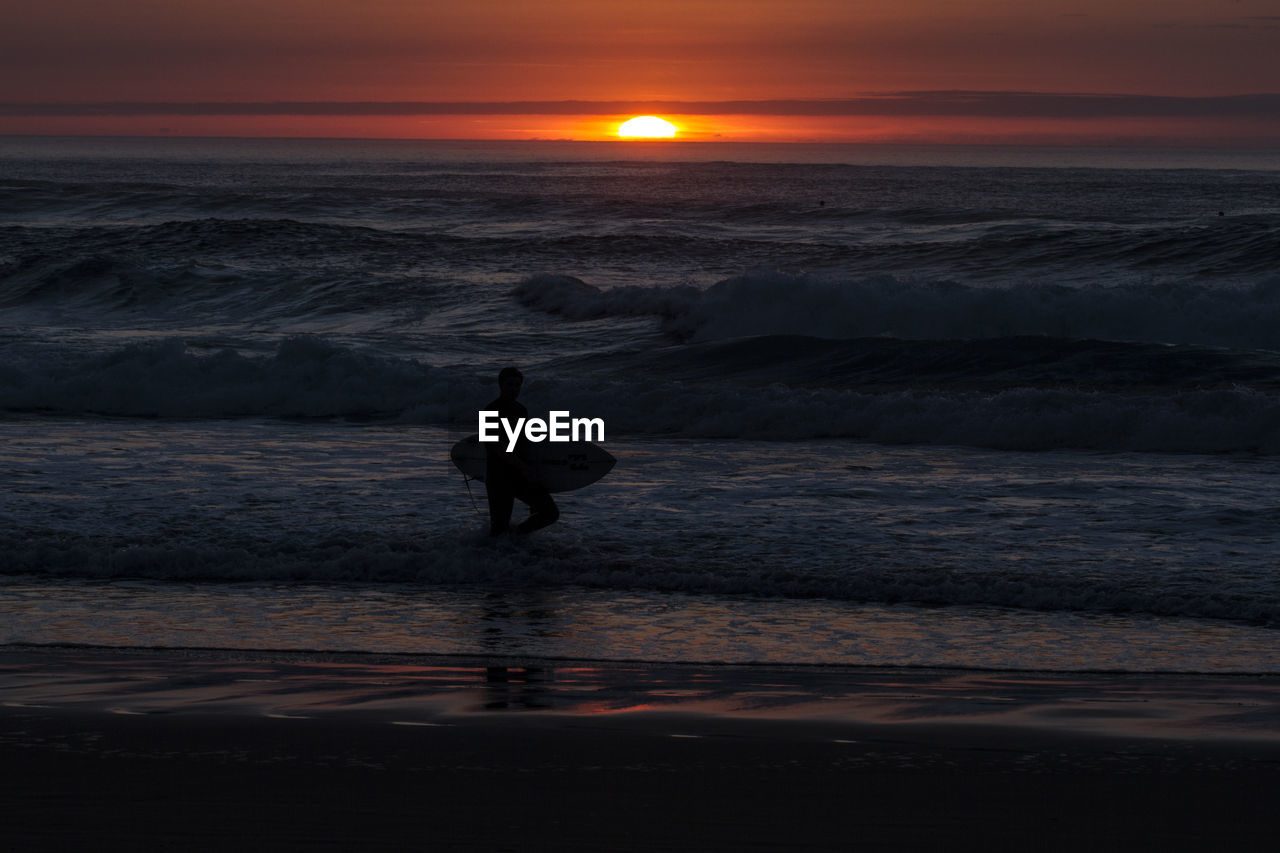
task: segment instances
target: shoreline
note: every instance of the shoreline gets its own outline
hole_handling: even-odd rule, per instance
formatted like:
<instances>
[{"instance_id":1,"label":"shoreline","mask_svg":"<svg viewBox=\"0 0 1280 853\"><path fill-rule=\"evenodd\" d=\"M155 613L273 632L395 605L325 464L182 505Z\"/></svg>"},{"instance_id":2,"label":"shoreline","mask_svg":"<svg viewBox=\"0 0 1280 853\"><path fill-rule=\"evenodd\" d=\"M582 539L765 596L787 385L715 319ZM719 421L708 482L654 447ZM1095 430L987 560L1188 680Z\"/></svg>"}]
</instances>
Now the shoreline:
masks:
<instances>
[{"instance_id":1,"label":"shoreline","mask_svg":"<svg viewBox=\"0 0 1280 853\"><path fill-rule=\"evenodd\" d=\"M605 665L574 667L490 659L485 666L377 664L259 656L6 648L0 651L0 754L9 770L0 784L12 850L53 850L81 844L101 849L403 850L998 850L1267 849L1272 839L1274 792L1280 780L1280 684L1271 678L905 672L796 671L780 668Z\"/></svg>"},{"instance_id":2,"label":"shoreline","mask_svg":"<svg viewBox=\"0 0 1280 853\"><path fill-rule=\"evenodd\" d=\"M463 717L497 709L516 709L573 718L649 712L730 718L858 725L936 724L1034 729L1112 736L1255 741L1280 746L1280 677L1271 674L1170 672L1068 671L855 665L639 661L500 654L423 654L14 644L0 647L0 691L5 705L145 715L191 713L245 715L304 714L418 718Z\"/></svg>"}]
</instances>

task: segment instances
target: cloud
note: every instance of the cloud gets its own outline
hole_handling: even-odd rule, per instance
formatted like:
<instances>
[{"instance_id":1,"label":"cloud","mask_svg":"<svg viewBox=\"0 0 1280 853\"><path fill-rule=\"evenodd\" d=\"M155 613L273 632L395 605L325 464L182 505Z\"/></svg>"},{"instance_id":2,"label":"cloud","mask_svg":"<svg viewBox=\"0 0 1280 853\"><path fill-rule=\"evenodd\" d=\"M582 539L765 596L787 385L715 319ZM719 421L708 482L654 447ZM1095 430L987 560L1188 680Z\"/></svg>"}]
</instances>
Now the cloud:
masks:
<instances>
[{"instance_id":1,"label":"cloud","mask_svg":"<svg viewBox=\"0 0 1280 853\"><path fill-rule=\"evenodd\" d=\"M649 113L678 115L869 116L916 116L1005 118L1249 118L1274 119L1280 115L1280 93L1200 97L1182 97L1124 94L1115 95L1003 91L919 91L876 94L842 99L721 100L715 101L491 101L445 102L408 101L388 102L281 101L277 102L111 102L89 103L0 103L1 116L367 116L488 115L603 115Z\"/></svg>"}]
</instances>

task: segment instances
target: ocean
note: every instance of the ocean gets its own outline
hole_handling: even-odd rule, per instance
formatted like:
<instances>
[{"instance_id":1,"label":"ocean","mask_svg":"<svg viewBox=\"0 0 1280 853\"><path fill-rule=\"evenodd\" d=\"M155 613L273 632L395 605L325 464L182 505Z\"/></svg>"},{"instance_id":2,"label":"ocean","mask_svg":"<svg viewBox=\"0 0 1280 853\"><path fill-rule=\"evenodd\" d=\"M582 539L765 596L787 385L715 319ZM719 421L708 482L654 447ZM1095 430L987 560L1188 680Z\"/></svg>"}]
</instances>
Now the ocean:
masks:
<instances>
[{"instance_id":1,"label":"ocean","mask_svg":"<svg viewBox=\"0 0 1280 853\"><path fill-rule=\"evenodd\" d=\"M0 149L0 645L513 659L1127 673L1280 673L1280 152L634 143L9 138ZM522 539L489 541L483 484L467 483L448 458L509 363L523 369L528 409L603 419L615 470L595 485L559 496L560 523Z\"/></svg>"}]
</instances>

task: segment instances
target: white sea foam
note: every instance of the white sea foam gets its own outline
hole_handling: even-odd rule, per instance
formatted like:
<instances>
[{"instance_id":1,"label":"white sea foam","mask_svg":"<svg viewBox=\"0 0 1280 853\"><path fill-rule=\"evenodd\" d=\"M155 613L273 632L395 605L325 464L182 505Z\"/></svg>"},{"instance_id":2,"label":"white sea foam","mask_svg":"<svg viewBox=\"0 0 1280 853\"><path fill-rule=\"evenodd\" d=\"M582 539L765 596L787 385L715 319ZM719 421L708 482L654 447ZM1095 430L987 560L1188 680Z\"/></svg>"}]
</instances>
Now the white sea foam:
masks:
<instances>
[{"instance_id":1,"label":"white sea foam","mask_svg":"<svg viewBox=\"0 0 1280 853\"><path fill-rule=\"evenodd\" d=\"M1044 612L1155 614L1280 624L1280 587L1272 569L1277 511L1269 498L1277 472L1274 460L1244 457L1227 464L1218 457L1019 453L938 448L885 448L834 441L771 443L693 439L609 443L619 463L607 478L585 490L560 495L561 523L524 541L489 541L483 507L473 507L457 470L448 461L449 431L421 427L230 421L85 423L69 420L9 422L5 458L9 484L0 531L0 574L44 577L216 582L412 584L434 587L637 590L722 596L1002 607Z\"/></svg>"}]
</instances>

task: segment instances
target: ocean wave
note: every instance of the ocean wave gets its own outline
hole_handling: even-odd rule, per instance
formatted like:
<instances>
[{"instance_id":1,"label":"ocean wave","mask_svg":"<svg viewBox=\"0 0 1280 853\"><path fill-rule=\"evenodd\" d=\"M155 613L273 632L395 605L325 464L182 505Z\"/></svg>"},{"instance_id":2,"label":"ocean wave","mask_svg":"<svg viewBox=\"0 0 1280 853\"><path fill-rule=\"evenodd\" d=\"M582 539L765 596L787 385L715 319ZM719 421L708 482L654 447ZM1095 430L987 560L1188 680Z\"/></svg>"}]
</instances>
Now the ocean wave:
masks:
<instances>
[{"instance_id":1,"label":"ocean wave","mask_svg":"<svg viewBox=\"0 0 1280 853\"><path fill-rule=\"evenodd\" d=\"M704 290L686 284L667 287L622 286L603 290L571 276L547 273L526 277L513 289L513 297L529 308L575 320L617 316L653 316L661 318L665 329L678 340L704 341L755 335L802 335L842 339L880 336L907 339L961 339L1040 335L1060 338L1151 342L1280 351L1280 275L1262 278L1249 288L1188 282L1157 285L976 287L952 282L917 282L886 276L845 279L770 271L754 271L721 281Z\"/></svg>"},{"instance_id":2,"label":"ocean wave","mask_svg":"<svg viewBox=\"0 0 1280 853\"><path fill-rule=\"evenodd\" d=\"M253 416L288 417L390 416L413 407L422 417L446 421L449 411L439 407L452 397L444 373L411 360L390 358L330 343L318 337L302 336L285 339L273 354L266 356L245 355L230 349L199 355L178 338L128 346L103 354L55 357L44 351L0 367L0 409L71 414L81 413L133 417L209 418Z\"/></svg>"},{"instance_id":3,"label":"ocean wave","mask_svg":"<svg viewBox=\"0 0 1280 853\"><path fill-rule=\"evenodd\" d=\"M1227 223L1208 225L1164 224L1140 227L1129 224L1039 221L1021 215L1010 221L985 224L978 213L952 239L910 241L881 247L882 256L908 265L927 262L935 268L950 268L977 274L995 271L1039 270L1070 278L1072 270L1124 272L1181 277L1213 277L1266 276L1280 272L1274 249L1278 235L1273 216L1240 216Z\"/></svg>"},{"instance_id":4,"label":"ocean wave","mask_svg":"<svg viewBox=\"0 0 1280 853\"><path fill-rule=\"evenodd\" d=\"M543 371L529 387L528 402L604 419L610 435L652 434L731 439L797 440L834 437L886 443L950 444L1013 450L1081 449L1203 453L1232 452L1280 453L1280 396L1246 387L1120 392L1073 387L1011 385L1000 390L950 389L938 386L872 391L843 387L798 387L710 377L711 381L666 379L657 371L589 372L587 363L566 363ZM391 357L306 336L286 339L269 355L246 355L227 349L201 354L175 339L127 346L104 354L52 356L44 349L0 365L0 408L12 411L174 418L246 417L381 418L402 422L459 424L472 431L476 410L492 396L492 379L469 369L436 367L411 359Z\"/></svg>"},{"instance_id":5,"label":"ocean wave","mask_svg":"<svg viewBox=\"0 0 1280 853\"><path fill-rule=\"evenodd\" d=\"M53 261L71 262L98 255L113 255L141 265L187 264L216 258L225 261L252 262L267 269L284 257L293 265L295 258L323 258L327 265L348 254L363 264L396 262L420 247L422 237L355 224L335 224L294 219L222 218L171 219L155 223L31 228L12 226L0 232L17 268L39 270Z\"/></svg>"},{"instance_id":6,"label":"ocean wave","mask_svg":"<svg viewBox=\"0 0 1280 853\"><path fill-rule=\"evenodd\" d=\"M163 325L175 316L215 316L222 320L255 323L270 318L286 322L342 313L373 317L386 310L398 315L411 303L427 304L438 291L437 281L413 266L421 252L449 257L464 242L442 235L427 237L389 233L370 228L277 220L270 221L205 219L167 222L151 226L60 230L34 237L24 233L10 234L8 253L0 251L0 305L52 314L79 324L98 324L109 314L126 313L137 323Z\"/></svg>"},{"instance_id":7,"label":"ocean wave","mask_svg":"<svg viewBox=\"0 0 1280 853\"><path fill-rule=\"evenodd\" d=\"M762 388L712 387L671 383L601 394L565 382L548 394L573 411L604 418L610 430L724 439L791 440L845 438L889 444L949 444L1005 450L1038 451L1062 449L1186 453L1253 452L1267 454L1280 453L1280 397L1244 390L1192 391L1156 396L1048 389L1016 388L993 394L911 390L873 394L844 390L804 390L773 386Z\"/></svg>"},{"instance_id":8,"label":"ocean wave","mask_svg":"<svg viewBox=\"0 0 1280 853\"><path fill-rule=\"evenodd\" d=\"M745 561L696 544L666 556L604 537L560 536L555 542L495 543L478 527L436 530L403 537L365 529L333 530L322 536L280 530L275 538L248 537L221 530L219 541L80 535L38 530L0 532L0 552L5 553L2 574L41 577L104 579L141 578L168 581L304 583L417 584L507 589L564 587L826 600L889 604L909 603L933 606L992 606L1046 612L1135 614L1227 620L1267 626L1280 626L1280 603L1271 584L1246 576L1232 578L1193 572L1161 584L1136 583L1125 574L1017 569L1000 560L963 566L913 558L896 561L878 554L873 561L849 557L838 571L807 572L789 564Z\"/></svg>"},{"instance_id":9,"label":"ocean wave","mask_svg":"<svg viewBox=\"0 0 1280 853\"><path fill-rule=\"evenodd\" d=\"M1115 392L1131 396L1168 394L1189 390L1252 390L1280 394L1280 352L1029 336L958 339L911 340L887 337L835 339L796 335L764 335L670 346L654 350L594 356L587 366L591 371L622 375L643 370L646 375L672 380L768 385L781 384L795 388L834 388L873 392L914 389L993 393L1016 388Z\"/></svg>"}]
</instances>

